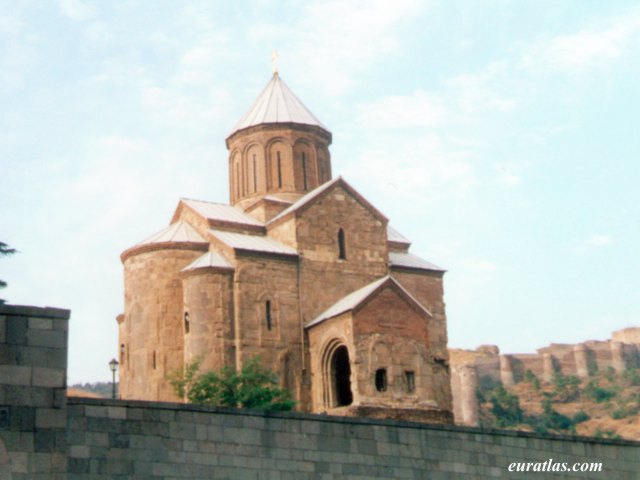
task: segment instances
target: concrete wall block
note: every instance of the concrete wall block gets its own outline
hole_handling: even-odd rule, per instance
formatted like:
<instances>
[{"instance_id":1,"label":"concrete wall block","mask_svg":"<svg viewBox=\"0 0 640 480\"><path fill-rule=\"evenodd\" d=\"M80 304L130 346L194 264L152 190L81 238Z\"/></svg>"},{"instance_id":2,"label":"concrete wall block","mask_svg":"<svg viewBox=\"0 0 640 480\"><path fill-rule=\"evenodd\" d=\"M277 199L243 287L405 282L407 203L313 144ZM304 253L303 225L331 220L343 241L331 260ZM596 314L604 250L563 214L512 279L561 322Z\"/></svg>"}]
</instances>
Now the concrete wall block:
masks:
<instances>
[{"instance_id":1,"label":"concrete wall block","mask_svg":"<svg viewBox=\"0 0 640 480\"><path fill-rule=\"evenodd\" d=\"M65 410L48 408L40 408L36 410L36 428L44 428L42 429L53 428L66 429L67 425L67 414Z\"/></svg>"},{"instance_id":2,"label":"concrete wall block","mask_svg":"<svg viewBox=\"0 0 640 480\"><path fill-rule=\"evenodd\" d=\"M59 348L50 348L27 346L22 346L17 353L18 363L35 367L45 367L66 370L67 366L67 350Z\"/></svg>"},{"instance_id":3,"label":"concrete wall block","mask_svg":"<svg viewBox=\"0 0 640 480\"><path fill-rule=\"evenodd\" d=\"M127 419L127 409L124 407L118 407L108 406L107 409L108 417L114 419Z\"/></svg>"},{"instance_id":4,"label":"concrete wall block","mask_svg":"<svg viewBox=\"0 0 640 480\"><path fill-rule=\"evenodd\" d=\"M49 330L53 330L53 319L49 318L35 317L29 317L28 320L28 329Z\"/></svg>"},{"instance_id":5,"label":"concrete wall block","mask_svg":"<svg viewBox=\"0 0 640 480\"><path fill-rule=\"evenodd\" d=\"M66 386L66 371L62 369L49 368L43 367L34 367L32 370L32 378L31 383L33 386L40 387L62 388Z\"/></svg>"},{"instance_id":6,"label":"concrete wall block","mask_svg":"<svg viewBox=\"0 0 640 480\"><path fill-rule=\"evenodd\" d=\"M2 315L0 315L0 344L4 344L6 341L6 328L7 320L6 316Z\"/></svg>"},{"instance_id":7,"label":"concrete wall block","mask_svg":"<svg viewBox=\"0 0 640 480\"><path fill-rule=\"evenodd\" d=\"M6 385L10 385L31 386L31 381L32 370L29 366L12 365L0 365L0 384Z\"/></svg>"},{"instance_id":8,"label":"concrete wall block","mask_svg":"<svg viewBox=\"0 0 640 480\"><path fill-rule=\"evenodd\" d=\"M17 451L8 451L11 462L12 472L15 474L27 474L29 471L29 463L28 458L29 454L27 452Z\"/></svg>"},{"instance_id":9,"label":"concrete wall block","mask_svg":"<svg viewBox=\"0 0 640 480\"><path fill-rule=\"evenodd\" d=\"M28 319L25 317L15 316L11 316L6 318L6 333L5 340L7 344L14 345L27 345Z\"/></svg>"},{"instance_id":10,"label":"concrete wall block","mask_svg":"<svg viewBox=\"0 0 640 480\"><path fill-rule=\"evenodd\" d=\"M50 330L36 330L34 329L27 332L27 344L31 346L63 349L67 349L67 334L66 332Z\"/></svg>"}]
</instances>

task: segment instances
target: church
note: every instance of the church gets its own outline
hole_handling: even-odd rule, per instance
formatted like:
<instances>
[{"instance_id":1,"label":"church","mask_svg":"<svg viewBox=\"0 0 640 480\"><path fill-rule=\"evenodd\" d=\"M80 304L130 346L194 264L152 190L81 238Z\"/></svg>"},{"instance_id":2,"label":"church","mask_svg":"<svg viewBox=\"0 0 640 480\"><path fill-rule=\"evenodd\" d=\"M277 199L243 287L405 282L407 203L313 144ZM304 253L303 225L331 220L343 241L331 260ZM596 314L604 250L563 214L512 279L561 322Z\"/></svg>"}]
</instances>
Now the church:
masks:
<instances>
[{"instance_id":1,"label":"church","mask_svg":"<svg viewBox=\"0 0 640 480\"><path fill-rule=\"evenodd\" d=\"M166 377L197 359L201 359L201 372L229 365L239 369L247 360L258 355L263 365L276 373L282 386L290 390L301 412L452 423L452 410L445 307L443 299L443 269L409 252L411 242L389 225L389 219L340 176L333 177L329 148L333 135L293 93L276 71L258 98L227 137L230 205L184 198L179 201L168 226L123 252L125 309L117 318L119 333L120 395L123 399L178 401Z\"/></svg>"}]
</instances>

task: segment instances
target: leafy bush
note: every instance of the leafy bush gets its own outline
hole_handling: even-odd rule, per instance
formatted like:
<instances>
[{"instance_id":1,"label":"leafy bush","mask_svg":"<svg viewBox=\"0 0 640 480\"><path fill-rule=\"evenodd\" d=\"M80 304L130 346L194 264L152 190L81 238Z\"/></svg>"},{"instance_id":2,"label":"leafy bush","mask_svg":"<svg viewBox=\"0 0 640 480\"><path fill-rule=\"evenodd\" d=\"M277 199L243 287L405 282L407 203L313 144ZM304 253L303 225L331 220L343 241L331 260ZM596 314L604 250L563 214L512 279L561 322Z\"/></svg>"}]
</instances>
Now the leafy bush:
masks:
<instances>
[{"instance_id":1,"label":"leafy bush","mask_svg":"<svg viewBox=\"0 0 640 480\"><path fill-rule=\"evenodd\" d=\"M577 398L580 392L579 387L581 380L577 377L573 375L565 376L558 372L556 372L553 378L553 382L555 387L553 393L557 402L568 402Z\"/></svg>"},{"instance_id":2,"label":"leafy bush","mask_svg":"<svg viewBox=\"0 0 640 480\"><path fill-rule=\"evenodd\" d=\"M640 373L637 368L630 368L624 372L624 379L632 386L640 386Z\"/></svg>"},{"instance_id":3,"label":"leafy bush","mask_svg":"<svg viewBox=\"0 0 640 480\"><path fill-rule=\"evenodd\" d=\"M602 403L614 398L616 394L615 391L601 387L598 385L597 381L593 380L588 383L583 392L585 397L594 401L597 403Z\"/></svg>"},{"instance_id":4,"label":"leafy bush","mask_svg":"<svg viewBox=\"0 0 640 480\"><path fill-rule=\"evenodd\" d=\"M491 410L496 419L496 425L499 427L504 427L516 425L522 423L524 418L522 410L519 403L519 399L516 395L505 390L501 385L492 390L490 397L490 401L492 405Z\"/></svg>"},{"instance_id":5,"label":"leafy bush","mask_svg":"<svg viewBox=\"0 0 640 480\"><path fill-rule=\"evenodd\" d=\"M227 365L218 371L211 371L198 375L201 360L188 364L183 372L174 372L169 378L170 383L179 397L193 403L217 406L258 409L272 411L289 411L296 405L288 391L279 387L277 383L277 378L275 374L261 366L259 357L254 357L246 362L239 373Z\"/></svg>"},{"instance_id":6,"label":"leafy bush","mask_svg":"<svg viewBox=\"0 0 640 480\"><path fill-rule=\"evenodd\" d=\"M530 370L528 368L525 373L524 377L526 381L530 383L533 387L535 391L539 391L541 387L540 381L536 375Z\"/></svg>"},{"instance_id":7,"label":"leafy bush","mask_svg":"<svg viewBox=\"0 0 640 480\"><path fill-rule=\"evenodd\" d=\"M550 400L544 400L543 407L544 413L542 418L544 426L549 429L558 430L574 430L575 423L572 419L565 415L560 413L553 409L552 404Z\"/></svg>"},{"instance_id":8,"label":"leafy bush","mask_svg":"<svg viewBox=\"0 0 640 480\"><path fill-rule=\"evenodd\" d=\"M585 412L583 410L579 410L581 411L576 412L573 417L573 423L576 424L581 423L590 419L589 415Z\"/></svg>"}]
</instances>

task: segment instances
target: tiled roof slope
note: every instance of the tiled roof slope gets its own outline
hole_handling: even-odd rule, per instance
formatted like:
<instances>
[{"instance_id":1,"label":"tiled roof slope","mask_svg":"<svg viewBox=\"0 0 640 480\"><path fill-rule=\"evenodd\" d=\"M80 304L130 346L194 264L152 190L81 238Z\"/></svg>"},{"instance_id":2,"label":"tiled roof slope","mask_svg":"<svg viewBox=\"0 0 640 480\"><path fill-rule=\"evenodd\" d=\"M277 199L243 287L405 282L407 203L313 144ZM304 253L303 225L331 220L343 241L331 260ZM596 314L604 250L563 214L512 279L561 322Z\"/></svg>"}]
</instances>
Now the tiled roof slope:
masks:
<instances>
[{"instance_id":1,"label":"tiled roof slope","mask_svg":"<svg viewBox=\"0 0 640 480\"><path fill-rule=\"evenodd\" d=\"M235 126L230 134L231 135L238 131L252 126L269 123L293 123L317 126L327 131L329 131L310 111L295 95L289 88L280 78L275 72L270 81L249 110L240 120Z\"/></svg>"}]
</instances>

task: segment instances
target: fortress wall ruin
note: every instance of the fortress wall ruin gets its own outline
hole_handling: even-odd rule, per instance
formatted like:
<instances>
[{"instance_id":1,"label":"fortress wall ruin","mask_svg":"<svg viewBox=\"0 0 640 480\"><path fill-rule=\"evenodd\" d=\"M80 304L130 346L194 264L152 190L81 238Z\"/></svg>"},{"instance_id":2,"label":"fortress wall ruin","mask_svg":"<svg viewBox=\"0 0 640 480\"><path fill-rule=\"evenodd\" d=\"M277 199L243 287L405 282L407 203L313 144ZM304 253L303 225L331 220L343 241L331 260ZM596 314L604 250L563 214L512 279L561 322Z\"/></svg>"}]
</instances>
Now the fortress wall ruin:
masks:
<instances>
[{"instance_id":1,"label":"fortress wall ruin","mask_svg":"<svg viewBox=\"0 0 640 480\"><path fill-rule=\"evenodd\" d=\"M604 341L591 340L578 344L552 344L531 354L500 354L498 347L484 345L473 351L452 350L451 355L451 381L455 415L457 424L473 426L477 424L479 416L472 405L479 405L474 394L479 387L490 388L497 385L508 387L524 380L528 370L541 380L551 382L556 374L573 375L586 380L594 374L612 369L619 374L631 368L640 368L640 328L629 328L612 333L612 339Z\"/></svg>"},{"instance_id":2,"label":"fortress wall ruin","mask_svg":"<svg viewBox=\"0 0 640 480\"><path fill-rule=\"evenodd\" d=\"M639 442L544 435L453 426L296 413L268 413L159 402L109 400L66 397L67 328L68 310L0 305L0 477L4 480L91 480L136 478L181 479L211 478L226 479L343 479L350 480L380 478L415 479L445 479L510 478L509 465L513 462L565 462L570 466L579 462L602 462L603 472L580 473L579 478L602 478L603 473L611 478L632 480L640 469ZM554 478L578 478L573 475L554 474Z\"/></svg>"}]
</instances>

